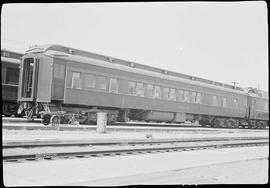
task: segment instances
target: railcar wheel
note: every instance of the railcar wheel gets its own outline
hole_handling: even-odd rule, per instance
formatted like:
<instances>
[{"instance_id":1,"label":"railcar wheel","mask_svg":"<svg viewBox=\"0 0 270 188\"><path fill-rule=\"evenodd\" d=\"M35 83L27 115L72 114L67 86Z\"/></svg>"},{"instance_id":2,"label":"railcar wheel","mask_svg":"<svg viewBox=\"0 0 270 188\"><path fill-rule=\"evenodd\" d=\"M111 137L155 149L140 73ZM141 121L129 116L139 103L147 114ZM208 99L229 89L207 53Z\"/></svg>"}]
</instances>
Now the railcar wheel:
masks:
<instances>
[{"instance_id":1,"label":"railcar wheel","mask_svg":"<svg viewBox=\"0 0 270 188\"><path fill-rule=\"evenodd\" d=\"M206 127L210 125L208 124L212 124L207 120L199 120L199 125L203 126L201 127Z\"/></svg>"},{"instance_id":2,"label":"railcar wheel","mask_svg":"<svg viewBox=\"0 0 270 188\"><path fill-rule=\"evenodd\" d=\"M220 124L218 119L214 119L212 122L211 127L215 128L219 127Z\"/></svg>"},{"instance_id":3,"label":"railcar wheel","mask_svg":"<svg viewBox=\"0 0 270 188\"><path fill-rule=\"evenodd\" d=\"M226 123L226 127L229 128L233 128L234 127L234 123L233 120L227 120Z\"/></svg>"},{"instance_id":4,"label":"railcar wheel","mask_svg":"<svg viewBox=\"0 0 270 188\"><path fill-rule=\"evenodd\" d=\"M235 120L234 124L234 128L238 129L239 127L239 121L237 120Z\"/></svg>"},{"instance_id":5,"label":"railcar wheel","mask_svg":"<svg viewBox=\"0 0 270 188\"><path fill-rule=\"evenodd\" d=\"M231 121L229 121L225 124L227 124L226 127L231 128L234 126L233 122Z\"/></svg>"},{"instance_id":6,"label":"railcar wheel","mask_svg":"<svg viewBox=\"0 0 270 188\"><path fill-rule=\"evenodd\" d=\"M54 126L58 126L60 123L60 117L57 115L53 115L50 119L50 121L53 127Z\"/></svg>"},{"instance_id":7,"label":"railcar wheel","mask_svg":"<svg viewBox=\"0 0 270 188\"><path fill-rule=\"evenodd\" d=\"M250 120L249 123L248 128L252 129L256 129L257 128L256 121L252 120Z\"/></svg>"},{"instance_id":8,"label":"railcar wheel","mask_svg":"<svg viewBox=\"0 0 270 188\"><path fill-rule=\"evenodd\" d=\"M263 122L259 121L257 123L256 121L257 128L262 129L266 128L265 124Z\"/></svg>"},{"instance_id":9,"label":"railcar wheel","mask_svg":"<svg viewBox=\"0 0 270 188\"><path fill-rule=\"evenodd\" d=\"M49 114L45 114L47 115L44 115L42 119L42 123L45 125L47 125L51 122L50 121L51 116Z\"/></svg>"}]
</instances>

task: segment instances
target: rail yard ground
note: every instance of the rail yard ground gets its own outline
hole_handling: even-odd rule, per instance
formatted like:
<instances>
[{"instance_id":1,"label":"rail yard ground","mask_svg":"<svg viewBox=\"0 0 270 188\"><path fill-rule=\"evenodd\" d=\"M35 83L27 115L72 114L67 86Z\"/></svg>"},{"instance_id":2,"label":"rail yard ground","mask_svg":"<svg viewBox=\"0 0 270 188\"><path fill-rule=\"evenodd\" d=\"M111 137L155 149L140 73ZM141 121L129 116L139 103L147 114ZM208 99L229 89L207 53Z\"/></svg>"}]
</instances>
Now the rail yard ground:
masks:
<instances>
[{"instance_id":1,"label":"rail yard ground","mask_svg":"<svg viewBox=\"0 0 270 188\"><path fill-rule=\"evenodd\" d=\"M245 136L268 136L268 130L262 130L240 129L218 129L210 128L212 129L204 128L152 128L130 127L125 128L121 127L116 127L109 129L105 134L101 134L97 133L94 127L90 130L85 131L84 129L76 130L77 126L74 127L74 129L68 129L63 131L55 130L44 130L34 129L31 123L31 130L26 130L28 126L27 123L15 126L21 126L23 130L15 130L13 129L9 130L12 125L7 129L3 129L3 140L30 140L53 139L69 139L73 140L82 139L114 139L145 139L150 134L152 139L165 138L185 138L208 137L222 137L226 136L230 137ZM43 125L39 125L37 126L46 127ZM7 126L4 123L3 126Z\"/></svg>"},{"instance_id":2,"label":"rail yard ground","mask_svg":"<svg viewBox=\"0 0 270 188\"><path fill-rule=\"evenodd\" d=\"M157 153L152 153L136 155L123 155L115 156L78 158L41 160L29 161L3 162L3 170L4 184L7 186L26 186L30 185L39 186L59 185L100 186L152 184L158 185L161 184L263 184L268 183L268 169L269 145L262 146L242 147L231 148L211 149L188 151ZM233 129L221 129L193 127L189 128L185 127L177 128L159 128L131 127L127 128L122 126L112 128L107 130L105 134L97 133L95 128L89 129L65 129L47 130L28 128L35 126L46 127L39 123L15 123L8 122L3 124L3 143L16 142L69 141L76 141L81 140L95 142L99 142L143 140L176 139L186 139L235 137L263 137L269 139L269 130ZM13 126L17 127L20 126L26 128L20 130L8 128Z\"/></svg>"}]
</instances>

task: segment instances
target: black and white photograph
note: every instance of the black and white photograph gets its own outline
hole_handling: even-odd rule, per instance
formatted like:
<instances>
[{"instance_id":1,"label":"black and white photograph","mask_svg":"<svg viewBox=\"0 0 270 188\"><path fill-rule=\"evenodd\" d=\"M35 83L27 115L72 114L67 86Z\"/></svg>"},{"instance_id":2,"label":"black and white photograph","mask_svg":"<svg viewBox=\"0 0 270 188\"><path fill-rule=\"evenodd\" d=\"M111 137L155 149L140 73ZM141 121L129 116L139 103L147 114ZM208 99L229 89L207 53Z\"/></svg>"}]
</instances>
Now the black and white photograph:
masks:
<instances>
[{"instance_id":1,"label":"black and white photograph","mask_svg":"<svg viewBox=\"0 0 270 188\"><path fill-rule=\"evenodd\" d=\"M211 185L254 184L267 185L269 181L269 105L268 82L269 78L268 45L268 13L266 1L189 1L170 1L154 2L90 2L40 3L3 3L1 11L1 56L2 100L2 180L5 187L42 186L103 186L107 187L161 185Z\"/></svg>"}]
</instances>

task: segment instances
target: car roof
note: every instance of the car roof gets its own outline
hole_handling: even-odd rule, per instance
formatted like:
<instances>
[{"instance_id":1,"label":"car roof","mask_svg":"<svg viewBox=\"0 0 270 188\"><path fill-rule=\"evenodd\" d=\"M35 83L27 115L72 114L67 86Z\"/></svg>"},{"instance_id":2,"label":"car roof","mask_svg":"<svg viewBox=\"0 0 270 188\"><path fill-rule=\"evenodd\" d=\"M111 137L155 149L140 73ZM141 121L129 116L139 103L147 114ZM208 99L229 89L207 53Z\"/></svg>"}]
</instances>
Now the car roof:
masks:
<instances>
[{"instance_id":1,"label":"car roof","mask_svg":"<svg viewBox=\"0 0 270 188\"><path fill-rule=\"evenodd\" d=\"M102 55L90 52L79 50L59 45L45 45L41 46L36 46L29 50L25 53L37 53L44 52L48 55L68 60L78 61L80 62L93 64L110 68L114 68L125 71L132 72L149 76L157 77L189 84L196 86L198 86L220 90L227 92L242 94L246 94L243 89L239 87L235 87L231 85L213 81L201 78L179 73L167 70L157 68L137 63L116 58Z\"/></svg>"}]
</instances>

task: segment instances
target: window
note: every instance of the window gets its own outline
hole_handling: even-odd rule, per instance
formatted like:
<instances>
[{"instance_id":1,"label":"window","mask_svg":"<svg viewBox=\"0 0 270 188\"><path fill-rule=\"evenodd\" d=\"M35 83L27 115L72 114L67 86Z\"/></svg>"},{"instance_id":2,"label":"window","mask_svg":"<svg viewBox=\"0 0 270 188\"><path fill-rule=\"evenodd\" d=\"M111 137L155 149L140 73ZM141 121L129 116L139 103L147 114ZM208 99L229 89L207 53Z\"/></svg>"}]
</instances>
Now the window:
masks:
<instances>
[{"instance_id":1,"label":"window","mask_svg":"<svg viewBox=\"0 0 270 188\"><path fill-rule=\"evenodd\" d=\"M81 73L77 72L72 72L72 81L71 88L80 89L81 89Z\"/></svg>"},{"instance_id":2,"label":"window","mask_svg":"<svg viewBox=\"0 0 270 188\"><path fill-rule=\"evenodd\" d=\"M135 88L136 90L136 83L134 82L129 82L129 93L133 95L135 95L135 90L136 92Z\"/></svg>"},{"instance_id":3,"label":"window","mask_svg":"<svg viewBox=\"0 0 270 188\"><path fill-rule=\"evenodd\" d=\"M225 107L227 106L226 100L225 96L222 101L222 106Z\"/></svg>"},{"instance_id":4,"label":"window","mask_svg":"<svg viewBox=\"0 0 270 188\"><path fill-rule=\"evenodd\" d=\"M177 101L178 101L182 102L184 98L184 91L182 90L178 90Z\"/></svg>"},{"instance_id":5,"label":"window","mask_svg":"<svg viewBox=\"0 0 270 188\"><path fill-rule=\"evenodd\" d=\"M33 69L34 59L32 58L27 58L23 60L22 75L22 83L25 83L22 85L21 92L21 96L24 97L28 98L32 96L32 87L33 73Z\"/></svg>"},{"instance_id":6,"label":"window","mask_svg":"<svg viewBox=\"0 0 270 188\"><path fill-rule=\"evenodd\" d=\"M147 96L149 97L153 97L153 90L154 92L153 88L154 89L153 85L149 84L147 86Z\"/></svg>"},{"instance_id":7,"label":"window","mask_svg":"<svg viewBox=\"0 0 270 188\"><path fill-rule=\"evenodd\" d=\"M113 93L118 93L118 86L117 79L113 78L110 78L110 84L109 91Z\"/></svg>"},{"instance_id":8,"label":"window","mask_svg":"<svg viewBox=\"0 0 270 188\"><path fill-rule=\"evenodd\" d=\"M87 74L86 77L86 88L95 88L96 83L96 79L95 75L89 74Z\"/></svg>"},{"instance_id":9,"label":"window","mask_svg":"<svg viewBox=\"0 0 270 188\"><path fill-rule=\"evenodd\" d=\"M144 96L144 92L143 83L137 83L136 88L136 94L139 96Z\"/></svg>"},{"instance_id":10,"label":"window","mask_svg":"<svg viewBox=\"0 0 270 188\"><path fill-rule=\"evenodd\" d=\"M233 108L238 108L238 101L239 100L235 99L233 101Z\"/></svg>"},{"instance_id":11,"label":"window","mask_svg":"<svg viewBox=\"0 0 270 188\"><path fill-rule=\"evenodd\" d=\"M196 103L201 104L202 104L201 100L202 96L201 93L197 93L196 102Z\"/></svg>"},{"instance_id":12,"label":"window","mask_svg":"<svg viewBox=\"0 0 270 188\"><path fill-rule=\"evenodd\" d=\"M106 90L107 86L106 77L102 76L98 76L97 79L97 89Z\"/></svg>"},{"instance_id":13,"label":"window","mask_svg":"<svg viewBox=\"0 0 270 188\"><path fill-rule=\"evenodd\" d=\"M54 63L54 76L55 78L64 79L65 73L65 66L62 64Z\"/></svg>"},{"instance_id":14,"label":"window","mask_svg":"<svg viewBox=\"0 0 270 188\"><path fill-rule=\"evenodd\" d=\"M163 99L164 99L168 100L169 98L169 88L163 88Z\"/></svg>"},{"instance_id":15,"label":"window","mask_svg":"<svg viewBox=\"0 0 270 188\"><path fill-rule=\"evenodd\" d=\"M196 101L196 92L191 92L191 103L195 103Z\"/></svg>"},{"instance_id":16,"label":"window","mask_svg":"<svg viewBox=\"0 0 270 188\"><path fill-rule=\"evenodd\" d=\"M13 68L7 67L6 70L6 76L5 83L8 84L12 84L16 85L18 84L19 74L19 68Z\"/></svg>"},{"instance_id":17,"label":"window","mask_svg":"<svg viewBox=\"0 0 270 188\"><path fill-rule=\"evenodd\" d=\"M184 91L184 102L189 102L190 100L189 95L189 91Z\"/></svg>"},{"instance_id":18,"label":"window","mask_svg":"<svg viewBox=\"0 0 270 188\"><path fill-rule=\"evenodd\" d=\"M217 96L213 96L213 106L218 106L217 100Z\"/></svg>"},{"instance_id":19,"label":"window","mask_svg":"<svg viewBox=\"0 0 270 188\"><path fill-rule=\"evenodd\" d=\"M154 94L155 98L157 98L161 99L161 91L160 86L154 86Z\"/></svg>"},{"instance_id":20,"label":"window","mask_svg":"<svg viewBox=\"0 0 270 188\"><path fill-rule=\"evenodd\" d=\"M176 90L172 88L170 89L169 98L170 100L174 100L175 102L176 98Z\"/></svg>"},{"instance_id":21,"label":"window","mask_svg":"<svg viewBox=\"0 0 270 188\"><path fill-rule=\"evenodd\" d=\"M5 82L5 77L6 67L1 67L2 77L2 84L6 83Z\"/></svg>"}]
</instances>

